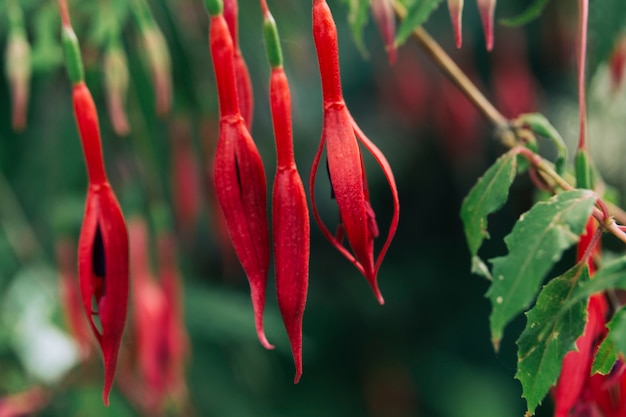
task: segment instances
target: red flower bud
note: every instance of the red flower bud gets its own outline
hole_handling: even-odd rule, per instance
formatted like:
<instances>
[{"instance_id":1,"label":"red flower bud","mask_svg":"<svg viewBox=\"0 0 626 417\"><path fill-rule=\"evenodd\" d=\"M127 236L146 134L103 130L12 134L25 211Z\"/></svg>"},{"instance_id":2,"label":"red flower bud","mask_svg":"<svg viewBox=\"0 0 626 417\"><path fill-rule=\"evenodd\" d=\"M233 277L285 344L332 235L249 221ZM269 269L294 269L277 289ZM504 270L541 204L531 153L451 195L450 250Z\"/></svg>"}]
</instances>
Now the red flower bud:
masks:
<instances>
[{"instance_id":1,"label":"red flower bud","mask_svg":"<svg viewBox=\"0 0 626 417\"><path fill-rule=\"evenodd\" d=\"M329 8L325 0L314 0L313 11L313 31L320 69L323 90L324 112L324 122L321 142L315 157L309 181L312 202L313 214L323 233L340 252L355 265L368 281L380 303L385 303L377 285L377 275L380 265L396 231L399 213L399 205L397 191L392 171L385 157L375 145L367 138L354 121L345 104L341 90L337 36L336 28ZM393 215L387 237L378 256L374 258L374 240L378 235L378 229L370 202L366 178L359 146L359 142L370 152L383 171L391 190L394 206ZM352 251L347 250L339 236L333 236L323 223L317 211L314 194L317 169L324 146L326 151L331 184L338 205L341 222L340 230L344 230Z\"/></svg>"},{"instance_id":2,"label":"red flower bud","mask_svg":"<svg viewBox=\"0 0 626 417\"><path fill-rule=\"evenodd\" d=\"M457 48L460 48L462 44L462 14L464 2L463 0L448 0L448 6L453 28L455 36L456 44Z\"/></svg>"},{"instance_id":3,"label":"red flower bud","mask_svg":"<svg viewBox=\"0 0 626 417\"><path fill-rule=\"evenodd\" d=\"M125 222L117 200L106 177L102 155L97 113L91 94L82 81L74 85L73 93L74 111L79 130L89 177L86 206L78 247L78 263L79 279L83 305L91 327L100 345L104 357L105 379L103 393L103 401L108 406L108 397L113 381L119 348L126 321L128 294L128 276L129 268L128 239ZM97 309L93 311L92 306L94 299ZM98 325L94 320L95 315L99 320Z\"/></svg>"},{"instance_id":4,"label":"red flower bud","mask_svg":"<svg viewBox=\"0 0 626 417\"><path fill-rule=\"evenodd\" d=\"M126 136L130 130L125 108L126 95L128 90L129 76L126 58L124 51L119 44L111 47L107 48L104 58L104 65L105 87L109 116L115 133L120 136Z\"/></svg>"},{"instance_id":5,"label":"red flower bud","mask_svg":"<svg viewBox=\"0 0 626 417\"><path fill-rule=\"evenodd\" d=\"M257 335L263 346L269 349L273 347L266 339L263 328L263 315L269 259L269 236L267 220L266 193L266 184L264 170L259 153L250 135L239 109L235 80L234 47L224 16L220 14L211 16L209 40L218 89L220 108L220 129L214 162L214 178L217 197L223 212L232 242L238 257L248 277L254 310Z\"/></svg>"},{"instance_id":6,"label":"red flower bud","mask_svg":"<svg viewBox=\"0 0 626 417\"><path fill-rule=\"evenodd\" d=\"M393 7L393 0L371 0L372 13L380 32L386 47L390 63L394 63L396 59L396 48L395 44L396 26L395 13Z\"/></svg>"},{"instance_id":7,"label":"red flower bud","mask_svg":"<svg viewBox=\"0 0 626 417\"><path fill-rule=\"evenodd\" d=\"M291 114L291 99L288 81L282 66L282 53L276 25L265 3L261 3L264 8L264 31L268 56L272 69L270 81L270 100L277 155L277 165L273 190L273 237L275 261L277 297L280 310L291 345L296 371L294 383L298 382L302 374L302 325L308 289L310 245L310 233L309 214L303 185L295 163L293 148Z\"/></svg>"},{"instance_id":8,"label":"red flower bud","mask_svg":"<svg viewBox=\"0 0 626 417\"><path fill-rule=\"evenodd\" d=\"M611 77L614 89L618 89L622 86L626 72L626 35L622 35L618 40L615 45L613 51L609 60L609 65Z\"/></svg>"},{"instance_id":9,"label":"red flower bud","mask_svg":"<svg viewBox=\"0 0 626 417\"><path fill-rule=\"evenodd\" d=\"M494 15L496 4L496 0L477 0L477 2L480 14L484 32L486 40L486 50L491 51L493 47L493 25Z\"/></svg>"},{"instance_id":10,"label":"red flower bud","mask_svg":"<svg viewBox=\"0 0 626 417\"><path fill-rule=\"evenodd\" d=\"M12 126L14 131L22 131L26 126L27 111L29 95L31 71L30 50L30 46L26 38L26 34L21 30L14 29L9 32L6 54L6 73L8 80L12 98Z\"/></svg>"}]
</instances>

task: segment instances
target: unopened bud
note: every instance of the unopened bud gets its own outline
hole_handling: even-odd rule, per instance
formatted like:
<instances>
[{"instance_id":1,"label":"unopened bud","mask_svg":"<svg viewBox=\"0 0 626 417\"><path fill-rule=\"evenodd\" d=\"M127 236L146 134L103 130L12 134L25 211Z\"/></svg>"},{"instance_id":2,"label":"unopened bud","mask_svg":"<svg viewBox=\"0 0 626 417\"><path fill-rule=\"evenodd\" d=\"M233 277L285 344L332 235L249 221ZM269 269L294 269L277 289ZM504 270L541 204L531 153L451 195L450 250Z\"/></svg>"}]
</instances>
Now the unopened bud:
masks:
<instances>
[{"instance_id":1,"label":"unopened bud","mask_svg":"<svg viewBox=\"0 0 626 417\"><path fill-rule=\"evenodd\" d=\"M171 105L172 88L171 71L171 60L168 48L164 38L161 32L156 25L151 25L142 30L143 43L146 53L147 63L151 72L155 93L156 107L156 111L159 116L164 116L169 112Z\"/></svg>"},{"instance_id":2,"label":"unopened bud","mask_svg":"<svg viewBox=\"0 0 626 417\"><path fill-rule=\"evenodd\" d=\"M383 39L388 55L390 64L396 61L396 49L395 45L396 27L395 13L393 7L393 0L371 0L372 13Z\"/></svg>"},{"instance_id":3,"label":"unopened bud","mask_svg":"<svg viewBox=\"0 0 626 417\"><path fill-rule=\"evenodd\" d=\"M463 0L448 0L448 6L453 28L455 36L456 44L457 48L460 48L462 44L462 13L464 4Z\"/></svg>"},{"instance_id":4,"label":"unopened bud","mask_svg":"<svg viewBox=\"0 0 626 417\"><path fill-rule=\"evenodd\" d=\"M496 4L496 0L477 0L477 2L481 18L486 40L486 47L488 51L491 51L493 47L493 25L494 15Z\"/></svg>"},{"instance_id":5,"label":"unopened bud","mask_svg":"<svg viewBox=\"0 0 626 417\"><path fill-rule=\"evenodd\" d=\"M22 131L26 126L26 120L29 94L31 73L31 61L30 46L23 30L14 29L10 31L7 45L5 69L11 92L12 98L12 126L15 131Z\"/></svg>"},{"instance_id":6,"label":"unopened bud","mask_svg":"<svg viewBox=\"0 0 626 417\"><path fill-rule=\"evenodd\" d=\"M622 87L626 73L626 34L622 34L618 39L615 45L609 61L609 65L611 78L614 88L618 89Z\"/></svg>"},{"instance_id":7,"label":"unopened bud","mask_svg":"<svg viewBox=\"0 0 626 417\"><path fill-rule=\"evenodd\" d=\"M125 104L129 81L129 75L126 56L122 48L117 45L107 48L104 58L104 71L108 110L112 125L117 135L124 136L128 134L130 129L125 108Z\"/></svg>"}]
</instances>

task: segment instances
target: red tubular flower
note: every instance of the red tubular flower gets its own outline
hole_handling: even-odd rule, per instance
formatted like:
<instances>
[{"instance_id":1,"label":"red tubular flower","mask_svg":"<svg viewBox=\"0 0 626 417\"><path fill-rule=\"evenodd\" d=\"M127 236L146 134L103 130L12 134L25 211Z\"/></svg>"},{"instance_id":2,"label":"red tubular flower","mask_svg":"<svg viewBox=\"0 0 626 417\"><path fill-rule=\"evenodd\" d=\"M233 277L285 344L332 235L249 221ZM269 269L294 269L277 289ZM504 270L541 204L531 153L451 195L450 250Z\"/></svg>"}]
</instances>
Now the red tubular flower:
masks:
<instances>
[{"instance_id":1,"label":"red tubular flower","mask_svg":"<svg viewBox=\"0 0 626 417\"><path fill-rule=\"evenodd\" d=\"M455 36L456 44L457 48L460 48L462 44L462 14L464 2L463 0L448 0L448 6L453 28Z\"/></svg>"},{"instance_id":2,"label":"red tubular flower","mask_svg":"<svg viewBox=\"0 0 626 417\"><path fill-rule=\"evenodd\" d=\"M280 310L291 345L296 371L294 383L298 382L302 374L302 325L308 287L310 244L310 229L308 209L303 185L295 163L293 147L291 115L291 101L289 85L282 64L282 55L276 25L266 5L264 1L264 29L269 61L272 67L270 82L270 100L277 154L277 166L273 190L273 230L277 296Z\"/></svg>"},{"instance_id":3,"label":"red tubular flower","mask_svg":"<svg viewBox=\"0 0 626 417\"><path fill-rule=\"evenodd\" d=\"M89 179L85 212L78 247L78 265L80 286L83 304L91 327L100 345L104 359L105 379L103 393L103 401L108 406L108 397L113 381L119 348L126 321L128 297L128 280L129 266L128 239L125 221L118 203L105 174L96 108L90 93L83 81L73 86L74 113L80 133ZM97 310L93 311L91 301L95 299ZM98 316L99 324L95 323L94 316Z\"/></svg>"},{"instance_id":4,"label":"red tubular flower","mask_svg":"<svg viewBox=\"0 0 626 417\"><path fill-rule=\"evenodd\" d=\"M613 50L609 59L609 66L612 84L615 89L619 90L623 83L626 72L626 35L621 35L616 42Z\"/></svg>"},{"instance_id":5,"label":"red tubular flower","mask_svg":"<svg viewBox=\"0 0 626 417\"><path fill-rule=\"evenodd\" d=\"M129 133L130 129L125 108L125 104L129 80L129 75L126 57L119 40L116 40L106 49L104 57L104 71L106 96L109 115L115 133L120 136L125 136Z\"/></svg>"},{"instance_id":6,"label":"red tubular flower","mask_svg":"<svg viewBox=\"0 0 626 417\"><path fill-rule=\"evenodd\" d=\"M9 32L6 54L6 73L11 91L12 105L12 127L14 131L22 131L26 128L27 111L29 96L31 72L30 46L26 37L26 32L22 26L18 25L17 27L13 27Z\"/></svg>"},{"instance_id":7,"label":"red tubular flower","mask_svg":"<svg viewBox=\"0 0 626 417\"><path fill-rule=\"evenodd\" d=\"M220 13L211 15L209 40L218 89L220 108L220 129L214 162L214 177L216 193L225 218L233 246L249 280L257 334L262 345L269 349L274 347L266 340L263 328L263 316L269 259L269 236L267 220L266 193L266 184L264 170L259 153L250 135L239 109L235 79L234 58L234 46L224 16Z\"/></svg>"},{"instance_id":8,"label":"red tubular flower","mask_svg":"<svg viewBox=\"0 0 626 417\"><path fill-rule=\"evenodd\" d=\"M479 9L486 41L486 50L491 51L493 47L493 25L494 15L496 4L496 0L477 0L477 4Z\"/></svg>"},{"instance_id":9,"label":"red tubular flower","mask_svg":"<svg viewBox=\"0 0 626 417\"><path fill-rule=\"evenodd\" d=\"M78 285L78 280L76 260L76 249L74 244L67 239L61 239L56 244L56 257L59 276L60 292L65 319L70 332L74 339L78 347L82 359L86 359L90 356L92 349L90 330L87 322L82 312L82 303Z\"/></svg>"},{"instance_id":10,"label":"red tubular flower","mask_svg":"<svg viewBox=\"0 0 626 417\"><path fill-rule=\"evenodd\" d=\"M372 13L380 32L386 47L390 63L394 63L396 59L397 53L395 44L396 26L395 13L393 7L393 0L371 0Z\"/></svg>"},{"instance_id":11,"label":"red tubular flower","mask_svg":"<svg viewBox=\"0 0 626 417\"><path fill-rule=\"evenodd\" d=\"M223 0L223 15L226 20L230 33L234 47L234 63L236 83L240 112L246 123L249 131L252 125L254 105L253 90L249 71L241 52L238 40L238 4L237 0Z\"/></svg>"},{"instance_id":12,"label":"red tubular flower","mask_svg":"<svg viewBox=\"0 0 626 417\"><path fill-rule=\"evenodd\" d=\"M377 285L377 274L383 259L397 228L399 212L399 204L397 191L392 171L385 157L380 151L362 132L348 111L342 96L338 53L337 32L330 10L325 0L313 0L313 31L322 81L324 108L324 123L321 142L315 157L309 179L313 214L323 233L329 240L366 278L380 303L385 303ZM370 152L383 171L389 184L393 198L394 210L388 234L378 257L374 258L374 240L379 234L373 210L370 204L368 188L359 146L359 142ZM333 236L323 223L317 211L314 192L317 170L324 146L326 150L330 179L339 210L341 222L340 229L346 233L352 252L345 247L340 236Z\"/></svg>"}]
</instances>

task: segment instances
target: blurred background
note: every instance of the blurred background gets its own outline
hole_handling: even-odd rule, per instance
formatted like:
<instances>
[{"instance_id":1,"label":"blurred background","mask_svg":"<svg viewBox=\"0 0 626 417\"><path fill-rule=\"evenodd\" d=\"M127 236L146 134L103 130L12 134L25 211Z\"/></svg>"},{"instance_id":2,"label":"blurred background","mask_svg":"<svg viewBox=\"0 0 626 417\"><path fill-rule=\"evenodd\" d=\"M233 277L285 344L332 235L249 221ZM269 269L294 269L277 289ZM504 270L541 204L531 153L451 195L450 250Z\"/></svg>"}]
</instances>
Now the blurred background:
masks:
<instances>
[{"instance_id":1,"label":"blurred background","mask_svg":"<svg viewBox=\"0 0 626 417\"><path fill-rule=\"evenodd\" d=\"M396 177L401 203L400 226L378 276L386 304L380 307L362 276L327 241L312 222L309 296L304 321L304 373L300 384L293 385L293 361L277 304L271 270L265 319L267 336L277 349L268 352L257 342L246 278L225 237L216 208L209 173L217 132L218 109L213 70L207 43L209 19L200 0L152 0L146 1L171 58L171 110L163 111L155 103L160 93L155 74L167 67L167 61L152 58L144 36L147 27L125 0L69 2L73 25L79 38L86 69L86 80L98 107L104 152L109 176L127 218L144 219L150 231L147 254L158 271L157 235L174 237L178 275L182 283L181 306L189 342L183 377L174 396L166 390L158 412L166 415L237 417L259 416L480 417L522 416L526 408L516 379L516 340L526 322L522 316L508 327L498 353L491 348L488 324L487 281L470 274L470 261L458 213L465 194L504 148L495 141L489 124L410 40L399 49L396 62L390 66L377 28L370 18L364 32L366 51L359 51L350 33L347 3L328 0L338 26L343 87L347 105L362 129L387 157ZM143 397L153 395L139 370L141 338L133 301L109 409L101 404L102 362L97 348L77 344L62 284L75 264L72 259L82 220L86 186L85 167L71 105L71 86L62 64L59 17L56 1L18 0L30 49L32 75L24 129L12 127L12 82L0 82L0 417L35 413L42 416L115 416L158 415ZM487 53L476 4L467 2L463 18L463 47L457 51L445 1L424 26L507 118L531 111L544 111L570 143L577 139L575 68L576 2L550 2L541 18L519 29L496 25L494 52ZM311 31L311 10L308 2L268 1L280 32L293 99L294 144L298 167L306 185L322 124L320 81ZM601 109L599 122L591 109L591 143L610 179L619 189L625 167L616 157L623 154L625 99L609 87L605 62L613 44L593 30L589 80L598 92L589 100ZM268 102L269 69L262 38L262 16L257 1L240 0L240 46L251 73L255 100L252 134L264 161L269 190L275 169L275 151ZM491 235L481 254L487 259L505 253L502 241L517 217L531 205L535 189L524 175L515 182L508 205L489 219ZM391 215L391 196L377 164L365 155L372 202L382 232L387 230ZM116 75L106 56L122 51L129 78L125 102L129 132L110 111ZM327 224L337 224L336 206L321 170L317 204ZM0 3L0 45L9 45L14 0ZM499 1L495 19L516 16L527 6L527 0ZM546 399L536 415L551 415L550 401ZM162 323L145 318L142 327L159 329ZM0 57L4 68L12 63L8 53ZM161 361L174 360L163 353Z\"/></svg>"}]
</instances>

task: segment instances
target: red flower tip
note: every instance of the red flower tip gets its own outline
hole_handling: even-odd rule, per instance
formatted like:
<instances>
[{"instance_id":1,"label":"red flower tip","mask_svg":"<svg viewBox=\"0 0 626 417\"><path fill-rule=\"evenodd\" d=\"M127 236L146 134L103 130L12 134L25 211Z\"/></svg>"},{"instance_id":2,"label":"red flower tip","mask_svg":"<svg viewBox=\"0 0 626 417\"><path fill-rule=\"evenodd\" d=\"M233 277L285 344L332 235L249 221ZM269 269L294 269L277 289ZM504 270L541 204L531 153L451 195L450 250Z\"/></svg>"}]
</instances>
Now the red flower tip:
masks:
<instances>
[{"instance_id":1,"label":"red flower tip","mask_svg":"<svg viewBox=\"0 0 626 417\"><path fill-rule=\"evenodd\" d=\"M341 90L336 28L329 8L324 0L315 0L313 8L313 30L322 81L324 104L324 123L320 145L315 157L309 180L313 214L324 235L366 278L380 304L385 303L377 283L377 273L397 228L399 213L399 203L397 190L392 171L384 155L363 133L351 116L343 100ZM370 204L369 193L359 142L374 158L383 171L390 188L394 204L393 214L387 236L378 256L374 256L374 240L379 234L374 212ZM333 236L323 223L317 211L314 192L318 165L325 145L328 169L333 192L339 209L341 234ZM341 236L345 232L351 251L344 245Z\"/></svg>"},{"instance_id":2,"label":"red flower tip","mask_svg":"<svg viewBox=\"0 0 626 417\"><path fill-rule=\"evenodd\" d=\"M373 16L375 20L385 44L389 59L390 65L395 62L397 54L395 43L396 27L395 13L393 9L393 0L372 0L371 4Z\"/></svg>"},{"instance_id":3,"label":"red flower tip","mask_svg":"<svg viewBox=\"0 0 626 417\"><path fill-rule=\"evenodd\" d=\"M493 33L493 23L494 15L496 4L496 0L477 0L477 2L481 18L486 40L486 49L490 52L493 48L493 44L494 40Z\"/></svg>"},{"instance_id":4,"label":"red flower tip","mask_svg":"<svg viewBox=\"0 0 626 417\"><path fill-rule=\"evenodd\" d=\"M80 286L83 304L90 325L99 343L103 354L105 375L103 398L105 405L109 404L108 398L113 382L119 349L126 321L128 298L129 251L126 226L118 203L108 183L89 185L84 219L79 241L78 254L78 265ZM96 311L91 308L95 300ZM94 320L94 316L98 318L98 323Z\"/></svg>"},{"instance_id":5,"label":"red flower tip","mask_svg":"<svg viewBox=\"0 0 626 417\"><path fill-rule=\"evenodd\" d=\"M220 131L214 159L214 180L216 192L235 251L249 280L257 334L262 345L268 349L274 348L266 339L263 328L263 314L269 265L269 236L267 216L267 203L265 174L261 158L241 115L237 95L234 59L234 45L223 15L211 16L209 40L218 90L220 109Z\"/></svg>"},{"instance_id":6,"label":"red flower tip","mask_svg":"<svg viewBox=\"0 0 626 417\"><path fill-rule=\"evenodd\" d=\"M454 32L456 43L456 48L461 48L462 44L462 22L463 0L448 0L448 6Z\"/></svg>"},{"instance_id":7,"label":"red flower tip","mask_svg":"<svg viewBox=\"0 0 626 417\"><path fill-rule=\"evenodd\" d=\"M611 77L612 82L615 89L619 89L622 85L626 71L626 35L622 35L618 40L615 45L613 51L609 60L609 65Z\"/></svg>"}]
</instances>

